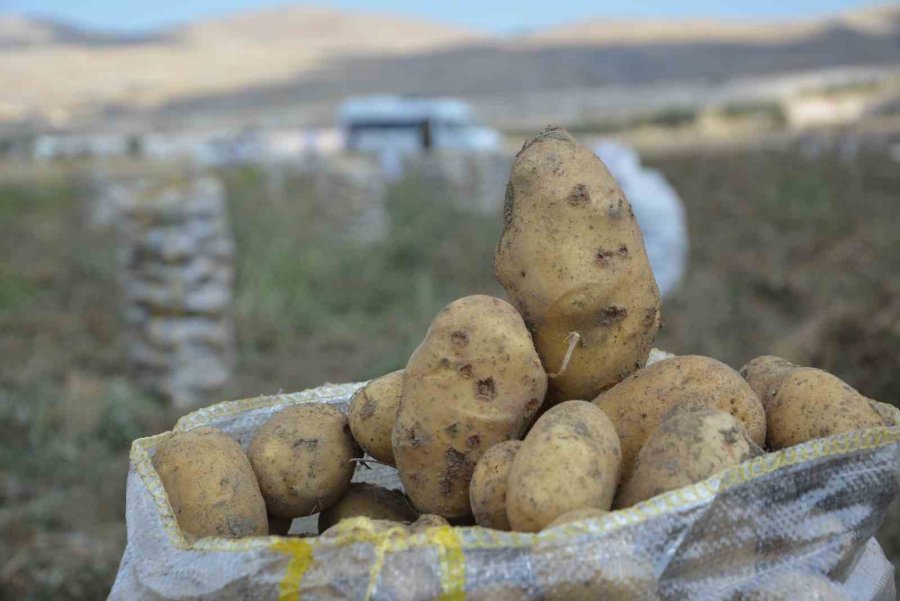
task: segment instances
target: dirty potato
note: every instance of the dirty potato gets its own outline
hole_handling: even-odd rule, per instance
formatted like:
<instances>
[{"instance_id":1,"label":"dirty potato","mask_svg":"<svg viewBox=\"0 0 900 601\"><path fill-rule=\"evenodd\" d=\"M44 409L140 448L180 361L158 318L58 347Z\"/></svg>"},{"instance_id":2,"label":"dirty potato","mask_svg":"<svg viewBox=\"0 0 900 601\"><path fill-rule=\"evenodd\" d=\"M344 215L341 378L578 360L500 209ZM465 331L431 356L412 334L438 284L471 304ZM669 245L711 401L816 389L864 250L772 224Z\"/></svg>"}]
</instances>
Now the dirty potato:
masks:
<instances>
[{"instance_id":1,"label":"dirty potato","mask_svg":"<svg viewBox=\"0 0 900 601\"><path fill-rule=\"evenodd\" d=\"M476 465L470 484L470 502L475 521L479 526L508 531L510 526L506 513L507 483L512 462L522 442L517 440L503 442L493 446L481 457Z\"/></svg>"},{"instance_id":2,"label":"dirty potato","mask_svg":"<svg viewBox=\"0 0 900 601\"><path fill-rule=\"evenodd\" d=\"M411 522L417 518L419 514L412 505L407 496L398 490L390 490L370 483L352 483L344 496L334 505L320 513L318 523L318 529L321 533L342 520L353 517L367 517L374 520L388 520L402 523Z\"/></svg>"},{"instance_id":3,"label":"dirty potato","mask_svg":"<svg viewBox=\"0 0 900 601\"><path fill-rule=\"evenodd\" d=\"M378 461L393 466L394 462L391 435L396 418L399 406L403 374L403 370L398 370L370 381L352 396L348 414L349 423L354 437L365 452Z\"/></svg>"},{"instance_id":4,"label":"dirty potato","mask_svg":"<svg viewBox=\"0 0 900 601\"><path fill-rule=\"evenodd\" d=\"M712 408L730 413L740 421L753 442L759 446L764 445L766 434L766 416L760 400L739 374L728 366L708 357L684 355L664 360L642 369L592 401L607 414L615 425L622 447L622 469L623 481L630 473L634 460L647 438L666 416L677 411Z\"/></svg>"},{"instance_id":5,"label":"dirty potato","mask_svg":"<svg viewBox=\"0 0 900 601\"><path fill-rule=\"evenodd\" d=\"M766 411L772 399L783 381L791 372L799 367L779 357L770 355L764 355L752 359L739 370L740 375L745 379L761 401Z\"/></svg>"},{"instance_id":6,"label":"dirty potato","mask_svg":"<svg viewBox=\"0 0 900 601\"><path fill-rule=\"evenodd\" d=\"M421 514L409 527L410 531L414 533L423 531L430 528L446 526L450 526L450 524L444 517L434 514Z\"/></svg>"},{"instance_id":7,"label":"dirty potato","mask_svg":"<svg viewBox=\"0 0 900 601\"><path fill-rule=\"evenodd\" d=\"M542 403L546 390L546 376L522 318L511 305L497 298L477 294L457 300L438 312L421 344L412 355L405 370L400 406L392 437L394 455L401 480L412 501L420 511L450 517L470 515L469 484L475 465L483 453L495 444L519 437Z\"/></svg>"},{"instance_id":8,"label":"dirty potato","mask_svg":"<svg viewBox=\"0 0 900 601\"><path fill-rule=\"evenodd\" d=\"M355 467L351 459L360 457L362 453L352 436L347 419L338 408L327 404L309 403L298 405L281 410L259 429L250 446L249 456L270 515L285 518L301 517L327 509L336 503L348 489Z\"/></svg>"},{"instance_id":9,"label":"dirty potato","mask_svg":"<svg viewBox=\"0 0 900 601\"><path fill-rule=\"evenodd\" d=\"M265 504L249 461L238 443L232 438L215 428L206 427L184 432L176 432L159 445L151 461L161 481L179 526L184 532L197 537L223 537L234 538L266 535L268 530Z\"/></svg>"},{"instance_id":10,"label":"dirty potato","mask_svg":"<svg viewBox=\"0 0 900 601\"><path fill-rule=\"evenodd\" d=\"M774 450L792 446L817 438L826 437L841 433L884 425L884 418L868 399L838 378L824 371L813 368L801 368L793 371L785 378L771 402L767 413L768 425L767 441L769 448Z\"/></svg>"},{"instance_id":11,"label":"dirty potato","mask_svg":"<svg viewBox=\"0 0 900 601\"><path fill-rule=\"evenodd\" d=\"M557 517L544 528L546 530L558 526L590 519L600 518L605 516L610 512L591 507L571 510Z\"/></svg>"},{"instance_id":12,"label":"dirty potato","mask_svg":"<svg viewBox=\"0 0 900 601\"><path fill-rule=\"evenodd\" d=\"M576 400L562 403L551 408L536 421L516 454L509 474L507 496L507 514L512 530L537 532L561 515L574 509L587 508L609 510L618 481L621 456L619 441L612 423L606 415L591 403Z\"/></svg>"},{"instance_id":13,"label":"dirty potato","mask_svg":"<svg viewBox=\"0 0 900 601\"><path fill-rule=\"evenodd\" d=\"M548 404L573 399L590 399L645 365L660 322L660 297L644 247L642 236L628 201L603 163L588 149L579 145L565 129L549 128L525 144L512 165L503 214L504 228L494 258L494 272L524 317L535 338L535 345L547 372L557 374L549 382ZM577 333L578 338L566 367L562 367L571 342Z\"/></svg>"},{"instance_id":14,"label":"dirty potato","mask_svg":"<svg viewBox=\"0 0 900 601\"><path fill-rule=\"evenodd\" d=\"M705 479L726 468L750 459L761 453L761 449L749 438L740 422L728 413L713 409L700 410L676 413L665 419L649 437L639 452L631 473L619 489L616 499L616 506L622 508L631 506L655 496Z\"/></svg>"}]
</instances>

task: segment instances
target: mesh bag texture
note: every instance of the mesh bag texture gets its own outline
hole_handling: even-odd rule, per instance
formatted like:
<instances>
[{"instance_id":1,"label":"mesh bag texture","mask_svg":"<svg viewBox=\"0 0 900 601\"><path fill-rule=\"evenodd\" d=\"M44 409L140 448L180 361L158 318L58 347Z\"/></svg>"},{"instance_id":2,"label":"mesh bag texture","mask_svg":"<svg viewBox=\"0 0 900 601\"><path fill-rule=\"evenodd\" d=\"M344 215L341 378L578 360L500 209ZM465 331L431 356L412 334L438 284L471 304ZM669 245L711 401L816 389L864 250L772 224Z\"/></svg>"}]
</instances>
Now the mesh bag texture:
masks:
<instances>
[{"instance_id":1,"label":"mesh bag texture","mask_svg":"<svg viewBox=\"0 0 900 601\"><path fill-rule=\"evenodd\" d=\"M165 434L134 441L127 483L127 544L110 598L115 600L154 599L311 599L446 600L609 599L841 600L892 601L896 598L892 567L873 538L900 483L900 412L894 410L898 424L820 439L745 462L704 481L599 518L557 527L537 534L509 533L474 527L436 527L412 535L402 528L376 532L370 520L355 517L333 537L315 537L315 518L295 519L291 532L308 536L186 540L179 529L151 460ZM184 416L174 427L177 432L209 425L221 429L247 448L257 429L277 411L301 403L332 403L345 407L359 384L328 385L308 391L217 404ZM369 470L359 466L354 479L400 488L395 470L377 465Z\"/></svg>"}]
</instances>

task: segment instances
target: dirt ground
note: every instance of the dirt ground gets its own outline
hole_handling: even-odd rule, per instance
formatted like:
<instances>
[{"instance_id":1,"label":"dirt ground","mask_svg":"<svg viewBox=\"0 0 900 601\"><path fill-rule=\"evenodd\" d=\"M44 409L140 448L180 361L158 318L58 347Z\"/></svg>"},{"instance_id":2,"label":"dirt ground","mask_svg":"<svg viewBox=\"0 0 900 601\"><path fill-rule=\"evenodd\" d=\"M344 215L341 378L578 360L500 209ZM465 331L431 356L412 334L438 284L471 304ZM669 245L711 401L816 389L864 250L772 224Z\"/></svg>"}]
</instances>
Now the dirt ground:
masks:
<instances>
[{"instance_id":1,"label":"dirt ground","mask_svg":"<svg viewBox=\"0 0 900 601\"><path fill-rule=\"evenodd\" d=\"M106 596L124 544L124 485L130 440L171 427L176 415L131 385L122 357L113 235L87 228L80 173L75 167L23 175L4 168L0 180L0 599L94 599ZM691 237L691 263L683 287L664 303L664 326L656 345L674 353L708 354L737 367L757 354L770 353L833 371L868 396L896 403L900 397L900 239L897 233L900 167L883 156L803 158L800 152L733 152L649 160L669 177L685 201ZM286 196L269 194L261 171L244 169L225 172L239 254L236 308L240 358L234 383L221 400L367 378L402 366L437 310L452 299L475 292L503 294L491 275L490 260L499 231L499 221L463 211L421 182L406 180L391 190L388 206L393 225L388 239L368 249L337 241L317 217L308 181L298 174L288 179ZM895 562L900 561L900 516L896 510L881 535Z\"/></svg>"}]
</instances>

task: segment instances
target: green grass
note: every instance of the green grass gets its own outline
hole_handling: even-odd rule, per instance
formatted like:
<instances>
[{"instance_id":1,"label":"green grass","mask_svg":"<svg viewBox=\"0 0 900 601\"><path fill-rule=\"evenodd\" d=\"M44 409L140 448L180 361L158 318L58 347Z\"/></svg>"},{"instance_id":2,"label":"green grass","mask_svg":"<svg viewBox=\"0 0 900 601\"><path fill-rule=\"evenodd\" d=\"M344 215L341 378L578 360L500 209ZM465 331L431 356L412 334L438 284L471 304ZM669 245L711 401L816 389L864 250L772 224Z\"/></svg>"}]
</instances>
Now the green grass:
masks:
<instances>
[{"instance_id":1,"label":"green grass","mask_svg":"<svg viewBox=\"0 0 900 601\"><path fill-rule=\"evenodd\" d=\"M661 111L636 121L636 126L645 125L650 125L673 128L689 125L695 122L698 116L698 110L690 108L673 108Z\"/></svg>"},{"instance_id":2,"label":"green grass","mask_svg":"<svg viewBox=\"0 0 900 601\"><path fill-rule=\"evenodd\" d=\"M690 126L696 123L700 115L700 111L694 108L684 107L675 107L660 110L641 115L614 119L585 119L566 124L565 127L574 135L605 135L619 133L644 127L655 127L669 129L675 129ZM508 130L506 133L513 136L521 136L530 137L535 132L529 131Z\"/></svg>"},{"instance_id":3,"label":"green grass","mask_svg":"<svg viewBox=\"0 0 900 601\"><path fill-rule=\"evenodd\" d=\"M786 125L786 116L783 108L780 103L767 101L741 101L728 103L717 110L718 114L727 118L734 119L738 119L750 117L762 117L766 118L775 125L780 126Z\"/></svg>"},{"instance_id":4,"label":"green grass","mask_svg":"<svg viewBox=\"0 0 900 601\"><path fill-rule=\"evenodd\" d=\"M870 94L882 90L885 86L884 82L878 81L862 81L858 82L836 83L814 88L810 88L801 93L805 96L825 96L823 97L838 96L848 94Z\"/></svg>"},{"instance_id":5,"label":"green grass","mask_svg":"<svg viewBox=\"0 0 900 601\"><path fill-rule=\"evenodd\" d=\"M658 343L676 352L698 352L715 356L737 367L757 354L774 353L834 372L870 396L895 402L900 400L900 377L885 364L900 359L893 323L900 321L900 308L894 300L900 290L900 273L896 268L900 239L895 232L896 190L900 189L900 174L887 158L864 155L852 163L832 158L809 162L795 152L759 153L713 157L693 156L656 162L669 175L686 204L691 242L691 263L685 284L664 307L665 326ZM855 331L849 345L840 332Z\"/></svg>"},{"instance_id":6,"label":"green grass","mask_svg":"<svg viewBox=\"0 0 900 601\"><path fill-rule=\"evenodd\" d=\"M23 308L31 300L37 295L38 289L25 278L18 274L14 273L5 274L0 270L0 314L5 313L12 313Z\"/></svg>"},{"instance_id":7,"label":"green grass","mask_svg":"<svg viewBox=\"0 0 900 601\"><path fill-rule=\"evenodd\" d=\"M249 360L242 367L258 375L261 368L271 382L256 384L265 391L310 386L318 382L360 379L402 367L438 308L463 295L484 291L497 293L499 289L492 275L490 262L499 232L499 223L462 209L438 192L424 197L425 183L414 180L403 181L389 189L386 203L391 225L385 238L371 246L361 246L317 226L320 221L311 185L300 176L293 184L294 194L287 203L254 193L249 202L242 191L261 183L257 172L244 170L227 176L239 255L237 292L238 322L242 355ZM349 360L323 364L311 348L337 345ZM306 369L300 369L291 359L302 353L308 355ZM259 391L244 389L248 395Z\"/></svg>"}]
</instances>

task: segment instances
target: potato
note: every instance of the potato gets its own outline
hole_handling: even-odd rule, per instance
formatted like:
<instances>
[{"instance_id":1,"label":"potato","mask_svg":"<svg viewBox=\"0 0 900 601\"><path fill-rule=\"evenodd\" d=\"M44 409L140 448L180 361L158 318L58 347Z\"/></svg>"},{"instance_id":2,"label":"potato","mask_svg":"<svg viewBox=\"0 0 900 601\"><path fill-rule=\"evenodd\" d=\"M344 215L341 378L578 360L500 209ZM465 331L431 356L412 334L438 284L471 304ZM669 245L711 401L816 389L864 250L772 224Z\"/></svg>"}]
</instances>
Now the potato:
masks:
<instances>
[{"instance_id":1,"label":"potato","mask_svg":"<svg viewBox=\"0 0 900 601\"><path fill-rule=\"evenodd\" d=\"M551 408L538 419L524 440L514 459L509 475L507 497L507 514L512 530L537 532L566 512L581 508L610 509L618 479L621 454L619 441L612 423L607 416L593 405L584 401L567 401Z\"/></svg>"},{"instance_id":2,"label":"potato","mask_svg":"<svg viewBox=\"0 0 900 601\"><path fill-rule=\"evenodd\" d=\"M609 512L603 510L590 507L571 510L559 516L547 525L544 529L549 529L561 525L578 522L585 520L605 517Z\"/></svg>"},{"instance_id":3,"label":"potato","mask_svg":"<svg viewBox=\"0 0 900 601\"><path fill-rule=\"evenodd\" d=\"M266 535L268 530L265 504L249 461L238 443L217 429L207 427L184 432L176 432L162 442L151 460L165 490L171 507L181 530L196 537L208 537L212 536L234 538Z\"/></svg>"},{"instance_id":4,"label":"potato","mask_svg":"<svg viewBox=\"0 0 900 601\"><path fill-rule=\"evenodd\" d=\"M750 459L761 453L761 449L749 438L740 422L728 413L713 409L700 410L676 413L663 420L641 448L629 478L622 483L616 498L617 507L629 507L662 493L706 479L726 468Z\"/></svg>"},{"instance_id":5,"label":"potato","mask_svg":"<svg viewBox=\"0 0 900 601\"><path fill-rule=\"evenodd\" d=\"M900 425L900 410L896 407L889 404L876 401L872 399L867 399L874 411L880 415L882 419L882 425L886 427L891 427Z\"/></svg>"},{"instance_id":6,"label":"potato","mask_svg":"<svg viewBox=\"0 0 900 601\"><path fill-rule=\"evenodd\" d=\"M483 452L499 442L519 437L542 403L546 390L546 376L521 316L506 302L489 296L477 295L457 300L440 311L432 323L422 343L412 355L405 370L400 406L392 437L395 460L404 487L419 511L450 517L470 515L469 484L475 465Z\"/></svg>"},{"instance_id":7,"label":"potato","mask_svg":"<svg viewBox=\"0 0 900 601\"><path fill-rule=\"evenodd\" d=\"M791 372L799 367L779 357L770 355L765 355L754 358L739 370L740 375L745 379L762 402L764 409L768 409L769 404L783 381Z\"/></svg>"},{"instance_id":8,"label":"potato","mask_svg":"<svg viewBox=\"0 0 900 601\"><path fill-rule=\"evenodd\" d=\"M494 273L524 317L535 338L535 345L548 374L562 372L549 381L548 404L573 399L591 399L644 365L660 323L660 297L644 247L642 236L628 201L602 162L588 149L578 145L566 130L549 127L523 146L512 165L503 214L504 227L494 259ZM572 332L580 336L565 370L561 370Z\"/></svg>"},{"instance_id":9,"label":"potato","mask_svg":"<svg viewBox=\"0 0 900 601\"><path fill-rule=\"evenodd\" d=\"M389 490L373 484L365 483L352 483L346 493L339 502L319 514L318 527L320 534L341 520L353 517L367 517L374 520L387 520L404 523L414 521L419 515L405 494L397 490Z\"/></svg>"},{"instance_id":10,"label":"potato","mask_svg":"<svg viewBox=\"0 0 900 601\"><path fill-rule=\"evenodd\" d=\"M419 532L429 528L446 526L450 526L449 522L441 516L434 514L421 514L409 527L411 532Z\"/></svg>"},{"instance_id":11,"label":"potato","mask_svg":"<svg viewBox=\"0 0 900 601\"><path fill-rule=\"evenodd\" d=\"M281 410L258 430L250 446L249 456L270 515L285 518L295 518L325 510L337 503L348 489L355 467L351 459L360 457L363 453L352 437L347 419L338 408L325 404L309 403L298 405Z\"/></svg>"},{"instance_id":12,"label":"potato","mask_svg":"<svg viewBox=\"0 0 900 601\"><path fill-rule=\"evenodd\" d=\"M479 526L508 531L510 526L506 513L507 483L512 462L522 442L517 440L511 440L494 445L479 459L472 476L469 489L470 503L475 520Z\"/></svg>"},{"instance_id":13,"label":"potato","mask_svg":"<svg viewBox=\"0 0 900 601\"><path fill-rule=\"evenodd\" d=\"M352 396L348 414L349 424L354 437L365 452L378 461L393 466L394 461L391 437L399 406L403 374L403 370L398 370L370 381Z\"/></svg>"},{"instance_id":14,"label":"potato","mask_svg":"<svg viewBox=\"0 0 900 601\"><path fill-rule=\"evenodd\" d=\"M622 471L623 481L630 474L634 460L647 438L670 412L712 408L728 412L739 420L755 444L763 446L766 434L766 417L760 400L739 374L725 364L707 357L686 355L663 360L637 372L592 401L607 414L615 425L622 448Z\"/></svg>"},{"instance_id":15,"label":"potato","mask_svg":"<svg viewBox=\"0 0 900 601\"><path fill-rule=\"evenodd\" d=\"M864 396L835 376L816 368L801 368L791 372L784 380L770 404L767 414L768 424L767 441L769 448L774 450L792 446L811 440L860 429L882 426L884 422L882 416Z\"/></svg>"},{"instance_id":16,"label":"potato","mask_svg":"<svg viewBox=\"0 0 900 601\"><path fill-rule=\"evenodd\" d=\"M757 582L742 589L736 596L737 601L793 601L801 599L808 601L850 601L850 598L825 576L794 570L789 570L773 574L769 571L762 577L757 578Z\"/></svg>"}]
</instances>

